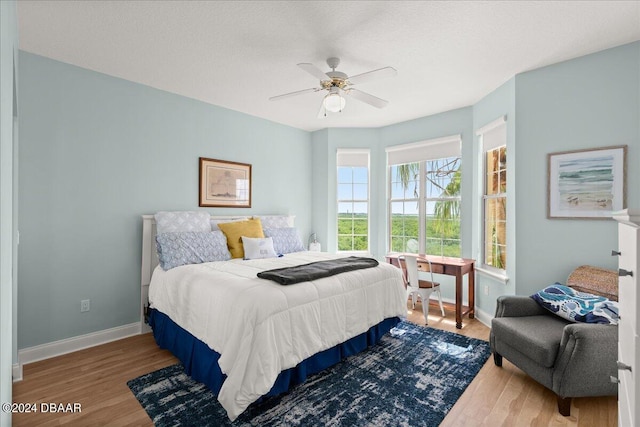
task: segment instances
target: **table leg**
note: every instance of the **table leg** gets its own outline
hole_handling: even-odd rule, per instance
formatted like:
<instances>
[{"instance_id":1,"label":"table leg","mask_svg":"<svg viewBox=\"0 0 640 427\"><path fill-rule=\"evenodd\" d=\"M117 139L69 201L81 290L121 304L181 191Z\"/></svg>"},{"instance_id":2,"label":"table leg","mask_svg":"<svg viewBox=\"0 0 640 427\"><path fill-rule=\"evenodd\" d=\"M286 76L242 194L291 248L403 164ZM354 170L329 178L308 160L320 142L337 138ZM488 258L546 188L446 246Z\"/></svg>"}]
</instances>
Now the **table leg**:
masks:
<instances>
[{"instance_id":1,"label":"table leg","mask_svg":"<svg viewBox=\"0 0 640 427\"><path fill-rule=\"evenodd\" d=\"M475 314L475 272L473 266L472 267L468 274L468 286L469 318L474 320Z\"/></svg>"},{"instance_id":2,"label":"table leg","mask_svg":"<svg viewBox=\"0 0 640 427\"><path fill-rule=\"evenodd\" d=\"M458 270L455 275L456 279L455 311L456 323L456 328L461 330L462 326L462 297L463 291L462 282L463 282L462 278L462 274L460 270Z\"/></svg>"}]
</instances>

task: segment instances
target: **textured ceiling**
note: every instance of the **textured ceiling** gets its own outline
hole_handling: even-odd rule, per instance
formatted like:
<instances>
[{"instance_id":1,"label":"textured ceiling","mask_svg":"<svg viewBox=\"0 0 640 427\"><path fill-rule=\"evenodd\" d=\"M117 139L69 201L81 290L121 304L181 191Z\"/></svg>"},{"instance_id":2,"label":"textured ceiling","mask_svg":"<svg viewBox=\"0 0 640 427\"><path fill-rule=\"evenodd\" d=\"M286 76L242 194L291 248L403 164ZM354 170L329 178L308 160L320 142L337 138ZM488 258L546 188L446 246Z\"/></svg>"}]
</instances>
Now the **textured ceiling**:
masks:
<instances>
[{"instance_id":1,"label":"textured ceiling","mask_svg":"<svg viewBox=\"0 0 640 427\"><path fill-rule=\"evenodd\" d=\"M329 127L378 127L471 105L516 74L640 39L640 1L453 1L447 2L413 1L31 1L18 1L19 39L20 49L305 130ZM348 97L345 110L322 119L316 118L323 95L322 91L271 102L268 97L317 86L319 81L295 65L307 61L327 72L326 58L333 56L342 58L338 70L352 75L387 66L397 68L397 77L365 83L356 88L389 101L389 106L380 110Z\"/></svg>"}]
</instances>

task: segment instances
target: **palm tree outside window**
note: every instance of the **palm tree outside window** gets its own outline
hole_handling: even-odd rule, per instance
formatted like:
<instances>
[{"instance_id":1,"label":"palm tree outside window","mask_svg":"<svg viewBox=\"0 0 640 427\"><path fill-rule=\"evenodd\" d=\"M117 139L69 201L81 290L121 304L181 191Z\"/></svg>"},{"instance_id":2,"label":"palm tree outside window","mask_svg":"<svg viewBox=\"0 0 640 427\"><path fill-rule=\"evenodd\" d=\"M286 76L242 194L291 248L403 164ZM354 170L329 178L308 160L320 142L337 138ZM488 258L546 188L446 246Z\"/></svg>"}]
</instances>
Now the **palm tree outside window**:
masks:
<instances>
[{"instance_id":1,"label":"palm tree outside window","mask_svg":"<svg viewBox=\"0 0 640 427\"><path fill-rule=\"evenodd\" d=\"M460 222L460 207L461 161L460 156L456 156L390 166L391 193L390 202L390 250L394 252L407 252L456 257L461 257Z\"/></svg>"}]
</instances>

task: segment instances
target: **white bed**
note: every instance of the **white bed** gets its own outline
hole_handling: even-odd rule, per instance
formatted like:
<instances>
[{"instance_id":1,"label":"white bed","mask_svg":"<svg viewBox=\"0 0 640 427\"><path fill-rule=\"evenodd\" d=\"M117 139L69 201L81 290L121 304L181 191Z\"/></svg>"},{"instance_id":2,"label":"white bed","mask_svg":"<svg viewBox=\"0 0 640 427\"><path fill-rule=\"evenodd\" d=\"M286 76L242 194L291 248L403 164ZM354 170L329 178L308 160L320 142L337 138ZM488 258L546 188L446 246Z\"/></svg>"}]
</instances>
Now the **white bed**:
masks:
<instances>
[{"instance_id":1,"label":"white bed","mask_svg":"<svg viewBox=\"0 0 640 427\"><path fill-rule=\"evenodd\" d=\"M221 371L227 376L217 397L232 421L253 402L269 392L280 372L292 367L311 356L365 332L385 319L406 316L406 295L400 271L391 265L382 263L377 267L349 272L334 276L287 286L255 277L259 271L336 258L336 255L318 252L300 252L269 259L220 261L177 267L164 272L159 266L154 269L148 292L150 307L166 315L174 322L220 355L218 362Z\"/></svg>"}]
</instances>

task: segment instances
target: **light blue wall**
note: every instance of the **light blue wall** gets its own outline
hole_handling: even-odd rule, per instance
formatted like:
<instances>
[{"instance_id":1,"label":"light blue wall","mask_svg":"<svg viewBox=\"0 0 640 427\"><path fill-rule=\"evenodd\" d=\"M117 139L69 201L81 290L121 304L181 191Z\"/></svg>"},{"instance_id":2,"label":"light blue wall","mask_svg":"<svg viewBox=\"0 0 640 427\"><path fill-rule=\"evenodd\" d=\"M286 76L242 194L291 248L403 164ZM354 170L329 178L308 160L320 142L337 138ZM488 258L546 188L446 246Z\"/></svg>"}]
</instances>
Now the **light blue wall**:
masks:
<instances>
[{"instance_id":1,"label":"light blue wall","mask_svg":"<svg viewBox=\"0 0 640 427\"><path fill-rule=\"evenodd\" d=\"M473 111L471 107L458 109L380 128L380 143L383 153L386 147L460 134L462 139L461 150L462 154L461 211L461 224L462 256L467 258L471 256L472 211L471 196L474 166L472 162L465 160L471 158L473 143L472 118ZM387 234L388 228L386 220L379 231ZM383 156L378 166L386 168L386 156ZM380 190L384 193L388 193L386 180ZM387 247L381 246L378 250L385 251Z\"/></svg>"},{"instance_id":2,"label":"light blue wall","mask_svg":"<svg viewBox=\"0 0 640 427\"><path fill-rule=\"evenodd\" d=\"M338 148L370 148L370 204L371 208L370 223L370 252L376 258L383 261L387 250L388 221L387 210L388 185L386 147L453 135L461 134L463 156L470 156L472 147L472 108L468 107L379 128L334 128L317 131L312 134L314 157L314 221L324 250L335 252L337 247L336 238L336 154ZM471 204L465 200L471 200L472 164L463 162L462 203L462 217L463 257L471 253ZM443 298L454 299L453 289L454 279L449 277L442 277L441 282L446 283Z\"/></svg>"},{"instance_id":3,"label":"light blue wall","mask_svg":"<svg viewBox=\"0 0 640 427\"><path fill-rule=\"evenodd\" d=\"M14 267L16 260L16 220L17 204L15 200L17 193L16 164L17 149L16 126L17 120L16 101L16 61L18 49L16 1L0 1L0 8L0 403L12 402L12 365L17 364L16 317L16 272ZM2 410L0 414L0 425L11 425L11 412Z\"/></svg>"},{"instance_id":4,"label":"light blue wall","mask_svg":"<svg viewBox=\"0 0 640 427\"><path fill-rule=\"evenodd\" d=\"M457 134L463 134L462 231L464 257L479 257L478 158L474 130L504 114L508 116L509 187L509 282L507 286L479 276L476 298L478 308L492 316L498 294L529 294L555 280L562 281L577 264L616 265L606 254L615 246L615 225L610 221L546 220L546 153L619 144L628 144L628 206L640 204L640 138L639 119L640 43L635 43L518 75L472 106L381 128L359 129L328 129L309 133L30 54L20 53L20 167L19 349L133 322L138 319L141 215L163 209L197 209L197 158L204 156L253 164L253 208L209 210L214 214L294 213L304 241L312 230L317 232L325 250L335 251L336 149L341 148L371 148L371 251L380 260L387 250L387 175L385 147ZM79 300L91 298L91 312L79 314ZM453 297L453 289L444 278L445 298ZM490 289L488 297L481 292L486 283Z\"/></svg>"},{"instance_id":5,"label":"light blue wall","mask_svg":"<svg viewBox=\"0 0 640 427\"><path fill-rule=\"evenodd\" d=\"M370 165L378 162L379 152L377 148L378 134L377 129L349 128L333 128L314 132L312 135L314 148L313 167L318 172L314 174L314 223L317 227L318 238L322 245L322 249L331 252L337 252L337 239L336 235L337 223L337 166L336 157L338 148L370 148ZM384 185L384 172L382 177L373 167L370 176L370 206L374 209L385 202L377 190L380 185ZM373 231L378 229L378 218L372 215L370 219L371 241L371 253L375 256L379 256L375 249L379 238L385 236L379 236Z\"/></svg>"},{"instance_id":6,"label":"light blue wall","mask_svg":"<svg viewBox=\"0 0 640 427\"><path fill-rule=\"evenodd\" d=\"M370 148L371 181L370 186L371 222L370 251L375 258L383 259L387 251L387 202L388 192L386 147L447 136L461 134L463 140L462 147L463 153L471 153L472 137L471 125L472 109L468 107L380 128L334 128L313 132L314 190L313 200L314 212L314 224L325 249L334 252L337 247L335 232L336 228L336 154L338 148ZM471 234L471 205L463 204L462 232ZM463 174L463 197L470 198L471 192L471 177ZM471 251L470 237L467 244L463 244L463 254L468 255ZM463 168L471 170L471 165L463 164Z\"/></svg>"},{"instance_id":7,"label":"light blue wall","mask_svg":"<svg viewBox=\"0 0 640 427\"><path fill-rule=\"evenodd\" d=\"M206 209L215 215L272 213L296 215L296 223L304 239L311 230L311 136L303 131L20 51L20 226L21 240L19 250L19 349L139 321L141 246L141 215L163 210L198 210L198 158L202 156L252 164L252 207L248 209ZM91 312L80 313L81 299L91 299Z\"/></svg>"},{"instance_id":8,"label":"light blue wall","mask_svg":"<svg viewBox=\"0 0 640 427\"><path fill-rule=\"evenodd\" d=\"M417 119L380 128L380 144L382 155L377 167L381 170L387 170L385 148L391 146L421 141L460 134L462 139L461 150L462 154L461 211L461 227L462 257L471 258L471 240L473 226L472 219L472 195L474 164L466 159L471 159L473 146L473 134L472 127L473 111L471 106ZM385 194L383 219L377 233L381 236L379 250L382 255L387 251L388 218L386 202L388 195L387 179L386 178L379 189L381 194ZM455 278L450 276L440 276L436 279L442 284L442 298L449 301L455 301ZM463 301L467 301L468 276L464 276L463 283L464 294Z\"/></svg>"},{"instance_id":9,"label":"light blue wall","mask_svg":"<svg viewBox=\"0 0 640 427\"><path fill-rule=\"evenodd\" d=\"M516 273L516 289L518 294L530 294L555 281L564 282L569 273L577 266L584 264L615 268L617 261L610 256L610 251L617 247L617 226L614 220L563 220L546 218L547 153L628 144L627 173L627 199L629 207L640 207L640 99L639 95L640 75L640 41L539 69L516 76L516 136L517 154L515 161L517 188L516 198L518 267Z\"/></svg>"},{"instance_id":10,"label":"light blue wall","mask_svg":"<svg viewBox=\"0 0 640 427\"><path fill-rule=\"evenodd\" d=\"M517 260L516 245L517 238L516 233L516 195L518 186L515 168L508 168L507 185L507 266L506 273L509 280L506 284L491 277L480 273L476 274L476 288L475 301L478 311L488 317L493 316L495 311L495 303L498 296L503 295L512 295L516 293L515 282ZM515 125L517 118L515 108L515 78L512 78L474 105L473 110L473 129L477 130L501 117L506 115L507 137L507 161L510 165L512 159L516 159L518 151L516 142ZM483 219L482 204L481 200L484 190L483 161L479 146L479 137L474 134L474 141L471 155L475 166L472 188L472 219L474 232L472 234L472 258L476 259L479 266L482 262L483 229L481 225Z\"/></svg>"},{"instance_id":11,"label":"light blue wall","mask_svg":"<svg viewBox=\"0 0 640 427\"><path fill-rule=\"evenodd\" d=\"M327 203L330 184L328 184L330 172L329 163L328 129L324 129L311 133L312 155L313 159L311 169L313 175L311 196L313 217L313 227L312 232L315 232L321 245L322 251L327 251L328 244L327 237L329 233L329 225L330 217L335 215L335 210L332 210L332 206ZM307 244L309 235L306 241L302 241Z\"/></svg>"},{"instance_id":12,"label":"light blue wall","mask_svg":"<svg viewBox=\"0 0 640 427\"><path fill-rule=\"evenodd\" d=\"M614 268L617 262L608 255L617 246L616 223L610 220L563 220L546 218L547 178L547 153L617 145L628 145L627 186L628 206L634 207L640 204L640 63L640 43L637 42L517 75L512 79L474 105L474 129L478 129L501 115L507 115L507 147L509 167L508 185L507 236L509 249L507 257L509 282L505 285L485 276L477 275L476 306L490 316L494 314L496 296L507 294L529 295L556 281L563 283L574 268L583 264ZM474 235L475 258L479 258L480 228ZM477 208L473 216L479 220L481 213ZM484 296L484 285L488 286L489 294Z\"/></svg>"},{"instance_id":13,"label":"light blue wall","mask_svg":"<svg viewBox=\"0 0 640 427\"><path fill-rule=\"evenodd\" d=\"M385 147L460 133L463 137L462 230L463 256L480 259L481 233L481 160L478 156L476 130L503 115L507 115L507 137L509 165L507 219L508 263L506 284L483 275L477 275L476 306L484 315L494 316L496 297L507 294L528 295L555 281L563 282L577 265L590 264L613 268L616 262L607 255L616 245L615 225L612 221L582 220L546 220L546 155L552 152L624 144L628 145L628 206L639 205L640 163L640 88L640 41L515 76L473 106L375 129L331 129L313 133L315 169L314 212L321 212L322 217L315 216L320 222L321 238L329 242L328 250L335 249L335 152L337 148L368 147L372 150L371 174L377 178L371 185L371 191L378 201L372 205L371 251L379 260L386 253L387 217L386 206L387 188ZM446 297L454 296L446 278L442 279Z\"/></svg>"}]
</instances>

